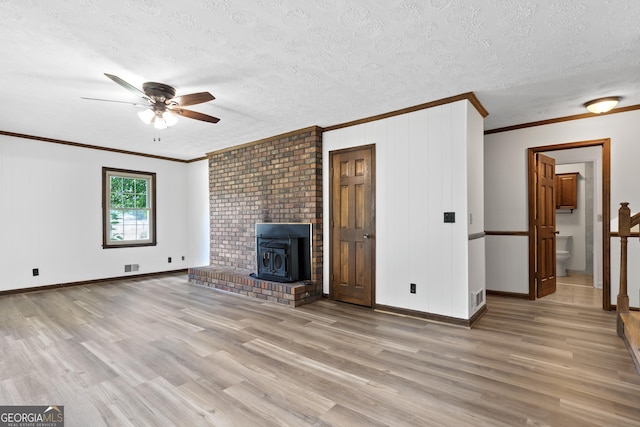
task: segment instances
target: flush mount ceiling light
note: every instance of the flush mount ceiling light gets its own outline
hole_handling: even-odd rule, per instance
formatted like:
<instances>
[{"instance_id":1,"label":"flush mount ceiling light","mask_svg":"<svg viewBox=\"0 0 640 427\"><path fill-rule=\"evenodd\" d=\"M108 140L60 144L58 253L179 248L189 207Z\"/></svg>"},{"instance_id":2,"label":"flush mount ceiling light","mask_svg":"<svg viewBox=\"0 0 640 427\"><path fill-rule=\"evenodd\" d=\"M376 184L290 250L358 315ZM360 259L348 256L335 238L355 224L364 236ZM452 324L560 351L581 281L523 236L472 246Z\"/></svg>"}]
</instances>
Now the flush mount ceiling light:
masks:
<instances>
[{"instance_id":1,"label":"flush mount ceiling light","mask_svg":"<svg viewBox=\"0 0 640 427\"><path fill-rule=\"evenodd\" d=\"M613 96L615 97L606 97L593 100L588 102L584 104L584 107L591 112L597 114L605 113L613 109L617 105L621 98L622 97Z\"/></svg>"}]
</instances>

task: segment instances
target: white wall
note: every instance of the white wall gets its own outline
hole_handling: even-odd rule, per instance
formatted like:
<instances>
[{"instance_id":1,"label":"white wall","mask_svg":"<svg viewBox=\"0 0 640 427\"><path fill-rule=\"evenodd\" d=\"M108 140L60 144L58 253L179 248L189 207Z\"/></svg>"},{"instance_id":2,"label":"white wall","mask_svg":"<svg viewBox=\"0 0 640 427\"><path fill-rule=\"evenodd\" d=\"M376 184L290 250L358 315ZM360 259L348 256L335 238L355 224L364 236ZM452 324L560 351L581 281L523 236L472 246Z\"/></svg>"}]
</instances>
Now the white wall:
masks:
<instances>
[{"instance_id":1,"label":"white wall","mask_svg":"<svg viewBox=\"0 0 640 427\"><path fill-rule=\"evenodd\" d=\"M377 304L466 319L470 317L469 301L470 295L469 277L470 273L468 223L469 213L474 215L474 229L482 231L483 204L482 189L477 197L468 197L467 142L478 144L472 164L474 176L482 175L482 159L477 150L482 153L482 118L467 100L323 133L324 260L330 260L329 193L329 152L341 149L371 144L375 144L376 158L376 298ZM475 281L475 285L483 286L484 276L477 264L485 264L474 260L472 267L474 274L483 276ZM456 224L443 224L443 213L448 211L456 212ZM324 293L329 291L329 262L324 264ZM470 253L483 255L483 239L478 239ZM409 292L409 283L417 283L416 295ZM472 126L475 141L469 141L468 130Z\"/></svg>"},{"instance_id":2,"label":"white wall","mask_svg":"<svg viewBox=\"0 0 640 427\"><path fill-rule=\"evenodd\" d=\"M189 164L187 170L187 190L188 194L187 209L187 224L188 246L187 265L190 267L205 266L210 264L210 208L209 167L208 160L194 162Z\"/></svg>"},{"instance_id":3,"label":"white wall","mask_svg":"<svg viewBox=\"0 0 640 427\"><path fill-rule=\"evenodd\" d=\"M195 250L189 247L188 232L199 228L194 224L187 226L190 221L203 223L202 213L190 214L189 207L202 202L190 202L191 193L195 198L206 197L201 189L194 191L187 188L204 175L201 165L162 160L10 137L0 136L0 290L17 289L138 274L167 271L186 268L188 260L182 261L181 256L199 261L203 259L201 243L193 240ZM101 201L102 183L101 170L103 166L157 173L157 247L102 249ZM138 273L124 273L124 264L140 264ZM32 268L40 269L40 276L32 277ZM208 180L205 176L203 185L207 186ZM168 263L168 257L172 257L172 263Z\"/></svg>"},{"instance_id":4,"label":"white wall","mask_svg":"<svg viewBox=\"0 0 640 427\"><path fill-rule=\"evenodd\" d=\"M628 201L633 212L640 210L640 191L636 188L640 178L640 170L637 166L637 160L640 155L640 145L637 140L640 133L640 110L597 117L486 135L485 140L485 215L486 229L494 231L527 231L527 178L526 149L530 147L611 138L611 231L617 230L617 210L621 201ZM527 237L489 236L487 240L487 289L528 294L528 269L527 252L516 249L526 243ZM618 292L619 238L611 238L611 297L614 304ZM639 307L640 276L630 268L629 288L630 304ZM640 253L631 247L629 259L640 259ZM601 187L600 170L594 171L597 187ZM595 229L594 236L602 235L601 229ZM598 200L595 206L602 206Z\"/></svg>"},{"instance_id":5,"label":"white wall","mask_svg":"<svg viewBox=\"0 0 640 427\"><path fill-rule=\"evenodd\" d=\"M504 236L488 235L486 238L486 289L488 290L511 293L528 294L528 237L524 236ZM492 230L495 231L507 231L505 230Z\"/></svg>"}]
</instances>

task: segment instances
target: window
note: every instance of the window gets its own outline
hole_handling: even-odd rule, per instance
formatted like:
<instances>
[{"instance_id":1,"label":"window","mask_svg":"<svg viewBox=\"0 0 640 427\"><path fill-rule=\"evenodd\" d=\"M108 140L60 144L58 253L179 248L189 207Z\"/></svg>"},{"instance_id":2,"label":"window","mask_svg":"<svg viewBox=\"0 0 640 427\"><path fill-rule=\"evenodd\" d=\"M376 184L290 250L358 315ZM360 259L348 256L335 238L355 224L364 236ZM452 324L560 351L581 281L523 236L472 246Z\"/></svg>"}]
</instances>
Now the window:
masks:
<instances>
[{"instance_id":1,"label":"window","mask_svg":"<svg viewBox=\"0 0 640 427\"><path fill-rule=\"evenodd\" d=\"M142 246L149 246L156 245L155 202L155 173L132 171L103 167L103 248Z\"/></svg>"}]
</instances>

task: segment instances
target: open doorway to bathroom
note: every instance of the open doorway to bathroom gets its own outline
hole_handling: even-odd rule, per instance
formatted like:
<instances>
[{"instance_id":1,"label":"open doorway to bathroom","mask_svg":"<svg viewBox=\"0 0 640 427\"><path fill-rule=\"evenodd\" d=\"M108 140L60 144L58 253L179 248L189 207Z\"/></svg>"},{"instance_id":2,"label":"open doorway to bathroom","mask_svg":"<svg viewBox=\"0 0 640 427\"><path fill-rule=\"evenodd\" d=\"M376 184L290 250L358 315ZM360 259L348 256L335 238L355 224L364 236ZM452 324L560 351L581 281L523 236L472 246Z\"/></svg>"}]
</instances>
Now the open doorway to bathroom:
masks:
<instances>
[{"instance_id":1,"label":"open doorway to bathroom","mask_svg":"<svg viewBox=\"0 0 640 427\"><path fill-rule=\"evenodd\" d=\"M601 248L601 234L597 234L599 213L597 207L601 205L602 192L600 187L596 185L599 180L594 174L601 169L601 151L596 147L545 152L545 155L554 157L556 161L555 169L557 186L556 217L556 292L544 298L546 300L581 306L602 307L602 283L600 277L601 266L598 261L601 257L601 251L595 248ZM594 246L595 240L599 244Z\"/></svg>"},{"instance_id":2,"label":"open doorway to bathroom","mask_svg":"<svg viewBox=\"0 0 640 427\"><path fill-rule=\"evenodd\" d=\"M535 208L536 159L538 152L556 160L556 173L578 173L578 205L573 209L556 209L555 223L559 238L555 240L559 245L556 249L568 252L569 256L561 255L560 260L565 264L559 268L556 263L556 292L543 298L549 300L578 305L597 305L606 310L611 310L610 281L610 145L609 139L528 148L529 170L529 299L537 299L539 262L537 258ZM562 274L562 269L566 269L567 274Z\"/></svg>"}]
</instances>

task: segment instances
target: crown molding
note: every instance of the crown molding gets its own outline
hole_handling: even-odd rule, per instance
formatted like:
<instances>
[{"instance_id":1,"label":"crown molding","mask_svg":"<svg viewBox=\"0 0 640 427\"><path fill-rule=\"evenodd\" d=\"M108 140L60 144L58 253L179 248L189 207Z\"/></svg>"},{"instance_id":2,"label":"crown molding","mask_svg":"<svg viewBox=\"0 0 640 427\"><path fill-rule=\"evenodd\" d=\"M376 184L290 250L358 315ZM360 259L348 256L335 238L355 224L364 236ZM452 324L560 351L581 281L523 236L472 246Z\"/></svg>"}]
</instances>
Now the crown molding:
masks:
<instances>
[{"instance_id":1,"label":"crown molding","mask_svg":"<svg viewBox=\"0 0 640 427\"><path fill-rule=\"evenodd\" d=\"M510 131L521 129L558 123L575 120L599 117L614 114L632 111L640 109L640 105L634 105L615 109L614 109L606 113L597 114L591 113L587 113L544 120L526 123L510 126L488 130L483 133L486 135Z\"/></svg>"}]
</instances>

